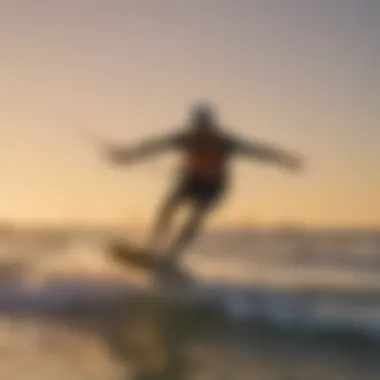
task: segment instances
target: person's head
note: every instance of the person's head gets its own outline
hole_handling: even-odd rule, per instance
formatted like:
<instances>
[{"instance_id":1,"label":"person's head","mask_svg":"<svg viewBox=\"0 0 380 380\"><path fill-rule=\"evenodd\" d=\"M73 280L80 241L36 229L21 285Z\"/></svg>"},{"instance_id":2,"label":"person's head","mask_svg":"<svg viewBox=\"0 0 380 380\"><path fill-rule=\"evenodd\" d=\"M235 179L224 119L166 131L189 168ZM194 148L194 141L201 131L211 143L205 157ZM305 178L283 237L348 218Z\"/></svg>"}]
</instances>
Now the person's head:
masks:
<instances>
[{"instance_id":1,"label":"person's head","mask_svg":"<svg viewBox=\"0 0 380 380\"><path fill-rule=\"evenodd\" d=\"M191 109L190 114L190 124L192 128L201 131L208 131L216 129L216 113L213 107L209 104L205 102L201 102L203 103L198 103L194 105Z\"/></svg>"}]
</instances>

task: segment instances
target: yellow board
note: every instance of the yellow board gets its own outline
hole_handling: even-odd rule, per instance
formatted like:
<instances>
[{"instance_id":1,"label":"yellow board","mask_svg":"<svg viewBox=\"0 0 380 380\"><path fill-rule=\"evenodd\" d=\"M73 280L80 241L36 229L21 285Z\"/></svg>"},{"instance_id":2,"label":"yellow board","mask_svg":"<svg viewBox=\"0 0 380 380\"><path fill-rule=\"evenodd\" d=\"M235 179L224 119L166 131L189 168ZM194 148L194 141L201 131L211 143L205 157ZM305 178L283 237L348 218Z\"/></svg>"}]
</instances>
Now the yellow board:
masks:
<instances>
[{"instance_id":1,"label":"yellow board","mask_svg":"<svg viewBox=\"0 0 380 380\"><path fill-rule=\"evenodd\" d=\"M188 284L192 283L191 277L183 272L177 265L168 259L159 255L158 252L153 252L147 249L138 248L127 243L123 242L124 243L113 243L110 247L110 253L113 259L119 263L127 266L145 271L150 271L159 281L161 283Z\"/></svg>"},{"instance_id":2,"label":"yellow board","mask_svg":"<svg viewBox=\"0 0 380 380\"><path fill-rule=\"evenodd\" d=\"M154 269L154 265L158 260L156 255L146 250L131 246L126 243L118 244L112 244L110 248L110 252L113 258L119 262L125 264L137 267L144 269Z\"/></svg>"},{"instance_id":3,"label":"yellow board","mask_svg":"<svg viewBox=\"0 0 380 380\"><path fill-rule=\"evenodd\" d=\"M158 269L163 270L166 272L177 272L178 270L176 265L166 258L160 256L158 252L154 252L150 250L136 247L124 242L122 243L111 244L110 251L112 257L119 263L140 269L147 270L155 271Z\"/></svg>"}]
</instances>

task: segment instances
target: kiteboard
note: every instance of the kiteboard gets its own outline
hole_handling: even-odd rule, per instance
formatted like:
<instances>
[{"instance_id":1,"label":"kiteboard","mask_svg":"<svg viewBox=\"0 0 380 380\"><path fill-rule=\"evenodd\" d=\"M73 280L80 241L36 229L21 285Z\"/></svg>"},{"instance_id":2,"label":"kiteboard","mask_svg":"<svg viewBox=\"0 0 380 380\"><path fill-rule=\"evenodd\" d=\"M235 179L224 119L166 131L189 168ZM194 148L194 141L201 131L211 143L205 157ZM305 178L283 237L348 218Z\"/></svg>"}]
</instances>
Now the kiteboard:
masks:
<instances>
[{"instance_id":1,"label":"kiteboard","mask_svg":"<svg viewBox=\"0 0 380 380\"><path fill-rule=\"evenodd\" d=\"M122 242L114 242L110 244L109 251L113 260L120 264L143 271L150 273L162 284L174 283L177 284L188 284L191 280L188 274L185 273L176 262L164 256L158 252L149 249L138 247L124 241Z\"/></svg>"}]
</instances>

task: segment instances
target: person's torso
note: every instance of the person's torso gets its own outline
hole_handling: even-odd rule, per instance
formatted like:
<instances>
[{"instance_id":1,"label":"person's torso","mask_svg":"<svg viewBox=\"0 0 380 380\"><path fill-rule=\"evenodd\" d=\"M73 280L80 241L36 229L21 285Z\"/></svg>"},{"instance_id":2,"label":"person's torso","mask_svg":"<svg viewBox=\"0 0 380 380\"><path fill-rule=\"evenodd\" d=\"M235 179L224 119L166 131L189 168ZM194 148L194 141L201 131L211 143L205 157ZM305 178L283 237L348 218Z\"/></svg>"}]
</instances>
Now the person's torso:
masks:
<instances>
[{"instance_id":1,"label":"person's torso","mask_svg":"<svg viewBox=\"0 0 380 380\"><path fill-rule=\"evenodd\" d=\"M220 180L225 177L226 171L228 151L228 145L225 138L221 135L217 133L203 134L194 132L188 135L185 141L185 170L188 177L197 180L211 182Z\"/></svg>"}]
</instances>

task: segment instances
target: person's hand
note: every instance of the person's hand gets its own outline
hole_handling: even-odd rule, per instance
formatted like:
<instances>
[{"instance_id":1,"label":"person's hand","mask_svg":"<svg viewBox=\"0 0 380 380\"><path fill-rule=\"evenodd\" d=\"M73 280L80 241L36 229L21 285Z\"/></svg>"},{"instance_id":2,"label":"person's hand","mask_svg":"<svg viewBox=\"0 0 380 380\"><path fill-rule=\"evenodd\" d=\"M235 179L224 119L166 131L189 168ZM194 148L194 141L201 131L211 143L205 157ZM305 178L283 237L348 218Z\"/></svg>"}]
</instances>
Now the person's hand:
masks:
<instances>
[{"instance_id":1,"label":"person's hand","mask_svg":"<svg viewBox=\"0 0 380 380\"><path fill-rule=\"evenodd\" d=\"M303 169L304 163L302 157L299 155L295 155L287 154L282 157L282 164L289 170L293 172L301 172Z\"/></svg>"},{"instance_id":2,"label":"person's hand","mask_svg":"<svg viewBox=\"0 0 380 380\"><path fill-rule=\"evenodd\" d=\"M125 162L127 158L125 152L121 149L113 147L107 147L105 150L105 154L107 161L108 161L114 164L120 164Z\"/></svg>"}]
</instances>

